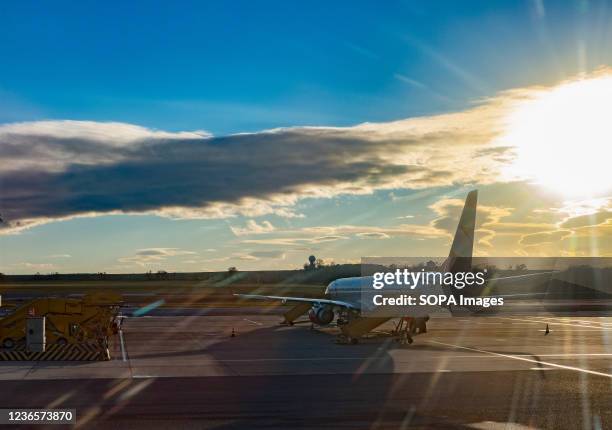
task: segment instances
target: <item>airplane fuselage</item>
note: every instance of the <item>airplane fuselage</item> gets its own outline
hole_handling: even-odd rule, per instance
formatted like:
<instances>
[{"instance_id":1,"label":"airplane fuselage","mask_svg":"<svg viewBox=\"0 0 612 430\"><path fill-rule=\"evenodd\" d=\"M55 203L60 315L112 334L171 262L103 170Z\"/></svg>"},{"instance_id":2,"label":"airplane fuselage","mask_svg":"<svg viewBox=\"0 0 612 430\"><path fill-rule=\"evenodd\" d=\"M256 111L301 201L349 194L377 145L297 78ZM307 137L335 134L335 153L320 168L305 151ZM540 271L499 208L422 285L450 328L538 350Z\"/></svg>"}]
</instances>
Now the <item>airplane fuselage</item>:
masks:
<instances>
[{"instance_id":1,"label":"airplane fuselage","mask_svg":"<svg viewBox=\"0 0 612 430\"><path fill-rule=\"evenodd\" d=\"M389 309L384 310L376 306L373 299L376 294L382 295L382 292L378 291L373 288L373 276L355 277L338 279L330 283L325 290L325 298L332 300L340 301L350 305L354 313L361 315L367 314L367 316L375 317L389 314ZM409 289L402 285L389 284L385 286L385 292L387 295L395 293L407 296L412 296L416 298L426 291L433 294L441 293L441 287L435 286L418 284ZM329 320L329 312L336 312L340 310L339 307L331 305L314 305L309 314L311 320L316 323ZM425 306L419 305L412 308L404 316L422 317L428 315L432 310L432 306ZM318 318L319 315L323 316L325 311L325 318Z\"/></svg>"}]
</instances>

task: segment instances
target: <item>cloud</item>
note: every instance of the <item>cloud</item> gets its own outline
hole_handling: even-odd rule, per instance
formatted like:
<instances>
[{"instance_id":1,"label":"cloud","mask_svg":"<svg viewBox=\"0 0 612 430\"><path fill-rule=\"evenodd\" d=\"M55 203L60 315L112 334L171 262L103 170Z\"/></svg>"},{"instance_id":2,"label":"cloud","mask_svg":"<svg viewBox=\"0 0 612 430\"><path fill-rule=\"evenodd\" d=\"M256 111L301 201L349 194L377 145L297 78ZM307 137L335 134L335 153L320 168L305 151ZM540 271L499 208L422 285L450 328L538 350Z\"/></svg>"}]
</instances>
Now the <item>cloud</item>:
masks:
<instances>
[{"instance_id":1,"label":"cloud","mask_svg":"<svg viewBox=\"0 0 612 430\"><path fill-rule=\"evenodd\" d=\"M165 257L181 255L186 255L195 254L195 252L191 251L182 250L177 248L146 248L144 249L139 249L136 254L140 256L155 257Z\"/></svg>"},{"instance_id":2,"label":"cloud","mask_svg":"<svg viewBox=\"0 0 612 430\"><path fill-rule=\"evenodd\" d=\"M464 199L443 197L429 206L435 218L424 224L413 224L403 223L395 226L339 225L305 227L297 229L276 229L272 232L263 234L264 238L247 238L240 243L247 245L270 245L296 248L303 245L354 239L376 239L381 240L398 237L410 238L414 240L435 239L445 239L449 244L455 232L464 203ZM557 236L544 234L556 231L559 227L553 223L542 223L507 220L514 214L516 209L509 207L479 204L476 228L477 253L484 254L489 247L497 253L514 252L516 246L529 244L538 240L554 240ZM493 240L497 237L514 238L510 243L505 243L503 247L493 246ZM521 243L522 238L528 234L541 234L543 235L527 238Z\"/></svg>"},{"instance_id":3,"label":"cloud","mask_svg":"<svg viewBox=\"0 0 612 430\"><path fill-rule=\"evenodd\" d=\"M572 234L571 230L559 230L557 231L536 233L523 236L520 241L520 244L528 246L538 245L548 243L556 242Z\"/></svg>"},{"instance_id":4,"label":"cloud","mask_svg":"<svg viewBox=\"0 0 612 430\"><path fill-rule=\"evenodd\" d=\"M361 238L380 239L387 239L391 237L387 234L383 232L364 232L362 233L357 233L356 236Z\"/></svg>"},{"instance_id":5,"label":"cloud","mask_svg":"<svg viewBox=\"0 0 612 430\"><path fill-rule=\"evenodd\" d=\"M596 199L582 200L565 202L563 206L559 208L552 208L551 211L564 215L563 221L559 223L559 227L571 229L579 229L583 227L587 227L601 225L606 223L612 221L612 198L598 198Z\"/></svg>"},{"instance_id":6,"label":"cloud","mask_svg":"<svg viewBox=\"0 0 612 430\"><path fill-rule=\"evenodd\" d=\"M250 256L257 258L266 258L283 259L285 258L285 254L283 251L279 250L271 250L269 251L254 251L249 253Z\"/></svg>"},{"instance_id":7,"label":"cloud","mask_svg":"<svg viewBox=\"0 0 612 430\"><path fill-rule=\"evenodd\" d=\"M258 239L247 239L242 241L243 244L272 245L293 246L308 244L316 244L346 240L353 238L386 239L399 236L436 238L441 237L447 237L448 233L430 225L402 224L404 225L389 227L342 225L309 227L291 230L278 230L274 233L282 235L282 237L274 237Z\"/></svg>"},{"instance_id":8,"label":"cloud","mask_svg":"<svg viewBox=\"0 0 612 430\"><path fill-rule=\"evenodd\" d=\"M25 269L29 271L54 271L58 268L52 263L46 263L24 262L19 263L15 263L10 265L10 267L15 268L21 268Z\"/></svg>"},{"instance_id":9,"label":"cloud","mask_svg":"<svg viewBox=\"0 0 612 430\"><path fill-rule=\"evenodd\" d=\"M612 198L599 198L587 200L567 201L561 206L533 210L538 215L544 215L552 220L557 219L555 223L505 223L509 224L516 224L516 228L511 229L513 234L522 233L519 241L520 245L533 249L535 245L539 246L538 252L543 253L556 254L560 252L566 255L609 255L612 251L609 240L612 235ZM555 248L547 249L542 245L551 245Z\"/></svg>"},{"instance_id":10,"label":"cloud","mask_svg":"<svg viewBox=\"0 0 612 430\"><path fill-rule=\"evenodd\" d=\"M239 215L257 217L272 214L284 217L299 217L294 208L301 199L331 197L343 194L368 194L377 190L410 189L469 184L488 184L500 181L516 154L498 138L506 131L508 115L516 106L542 93L543 89L539 87L504 91L464 111L383 123L366 123L351 127L296 127L218 137L199 131L175 133L115 122L55 121L26 122L0 125L0 187L0 212L5 220L1 225L4 232L20 230L52 221L104 214L135 214L148 213L175 219L194 218L225 218ZM235 234L256 234L251 224L245 228L232 228Z\"/></svg>"},{"instance_id":11,"label":"cloud","mask_svg":"<svg viewBox=\"0 0 612 430\"><path fill-rule=\"evenodd\" d=\"M247 239L242 241L243 244L270 245L295 246L307 244L315 244L333 242L340 240L347 240L349 237L338 235L332 235L332 234L321 236L316 235L314 236L308 236L311 234L308 228L297 230L286 230L279 232L285 235L291 235L287 237L282 237L259 239ZM338 227L340 230L342 227Z\"/></svg>"},{"instance_id":12,"label":"cloud","mask_svg":"<svg viewBox=\"0 0 612 430\"><path fill-rule=\"evenodd\" d=\"M199 262L203 263L215 263L226 262L234 260L247 261L256 261L262 259L285 259L286 255L284 251L278 250L258 250L260 251L244 252L235 252L231 254L226 256L213 258L209 259L204 259Z\"/></svg>"},{"instance_id":13,"label":"cloud","mask_svg":"<svg viewBox=\"0 0 612 430\"><path fill-rule=\"evenodd\" d=\"M0 156L5 160L0 171L14 172L35 168L45 172L64 172L72 166L87 166L110 165L133 159L139 152L149 147L151 143L164 141L201 139L211 136L204 132L183 132L175 133L153 130L130 124L113 122L65 121L42 121L5 124L0 126Z\"/></svg>"},{"instance_id":14,"label":"cloud","mask_svg":"<svg viewBox=\"0 0 612 430\"><path fill-rule=\"evenodd\" d=\"M275 227L268 221L263 221L260 225L254 220L248 220L245 228L230 226L231 231L237 236L251 235L269 233L275 230Z\"/></svg>"},{"instance_id":15,"label":"cloud","mask_svg":"<svg viewBox=\"0 0 612 430\"><path fill-rule=\"evenodd\" d=\"M569 218L561 223L560 227L565 228L577 228L602 224L606 223L608 220L612 220L612 211L608 210L604 210L591 214L578 216Z\"/></svg>"},{"instance_id":16,"label":"cloud","mask_svg":"<svg viewBox=\"0 0 612 430\"><path fill-rule=\"evenodd\" d=\"M406 83L417 88L422 89L426 88L426 85L421 82L402 74L396 73L395 75L394 73L394 78L404 83Z\"/></svg>"},{"instance_id":17,"label":"cloud","mask_svg":"<svg viewBox=\"0 0 612 430\"><path fill-rule=\"evenodd\" d=\"M135 254L131 256L119 258L118 261L121 263L134 264L141 265L141 266L162 261L170 257L189 255L193 255L197 254L196 252L174 248L166 248L160 247L158 248L145 248L137 250Z\"/></svg>"},{"instance_id":18,"label":"cloud","mask_svg":"<svg viewBox=\"0 0 612 430\"><path fill-rule=\"evenodd\" d=\"M483 157L472 158L472 152L479 147L491 145L499 127L496 123L502 113L496 101L459 113L378 124L368 123L348 128L308 127L281 129L222 137L212 137L200 132L173 133L151 130L129 124L68 121L50 121L0 125L0 183L2 187L0 210L6 222L4 229L23 229L50 221L103 214L151 213L172 218L222 218L240 215L255 217L267 214L295 217L294 206L301 199L311 197L330 197L342 194L368 194L378 189L417 188L465 183L487 183L495 180L498 168Z\"/></svg>"},{"instance_id":19,"label":"cloud","mask_svg":"<svg viewBox=\"0 0 612 430\"><path fill-rule=\"evenodd\" d=\"M500 225L500 220L511 215L512 208L501 207L479 204L476 220L476 240L479 245L487 247L492 247L491 241L497 234L497 226ZM460 215L464 205L464 200L460 199L443 198L429 207L439 216L429 224L433 228L445 232L448 237L452 237L455 233Z\"/></svg>"},{"instance_id":20,"label":"cloud","mask_svg":"<svg viewBox=\"0 0 612 430\"><path fill-rule=\"evenodd\" d=\"M270 245L292 246L330 242L354 238L369 239L388 239L393 237L432 238L453 238L460 214L464 204L462 199L443 198L428 207L435 213L435 218L427 224L403 224L385 227L362 225L340 225L305 227L299 229L275 230L264 234L277 236L254 239L246 239L241 242L245 244ZM483 205L479 205L478 211L477 227L484 234L481 242L488 244L487 240L496 233L488 229L488 226L498 223L500 219L507 216L511 213L511 209Z\"/></svg>"}]
</instances>

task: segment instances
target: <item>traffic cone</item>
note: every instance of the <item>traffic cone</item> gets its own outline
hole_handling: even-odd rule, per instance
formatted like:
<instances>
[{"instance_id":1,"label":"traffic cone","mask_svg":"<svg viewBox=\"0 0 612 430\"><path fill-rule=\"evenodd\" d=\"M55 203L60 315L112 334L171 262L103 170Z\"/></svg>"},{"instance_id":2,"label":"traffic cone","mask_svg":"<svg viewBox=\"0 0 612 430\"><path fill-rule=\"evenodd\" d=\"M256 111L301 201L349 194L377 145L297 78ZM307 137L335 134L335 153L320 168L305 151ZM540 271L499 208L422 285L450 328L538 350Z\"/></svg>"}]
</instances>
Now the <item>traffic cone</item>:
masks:
<instances>
[{"instance_id":1,"label":"traffic cone","mask_svg":"<svg viewBox=\"0 0 612 430\"><path fill-rule=\"evenodd\" d=\"M232 338L236 336L234 328L232 328L231 336Z\"/></svg>"},{"instance_id":2,"label":"traffic cone","mask_svg":"<svg viewBox=\"0 0 612 430\"><path fill-rule=\"evenodd\" d=\"M546 326L545 335L548 335L550 333L549 326L547 323Z\"/></svg>"}]
</instances>

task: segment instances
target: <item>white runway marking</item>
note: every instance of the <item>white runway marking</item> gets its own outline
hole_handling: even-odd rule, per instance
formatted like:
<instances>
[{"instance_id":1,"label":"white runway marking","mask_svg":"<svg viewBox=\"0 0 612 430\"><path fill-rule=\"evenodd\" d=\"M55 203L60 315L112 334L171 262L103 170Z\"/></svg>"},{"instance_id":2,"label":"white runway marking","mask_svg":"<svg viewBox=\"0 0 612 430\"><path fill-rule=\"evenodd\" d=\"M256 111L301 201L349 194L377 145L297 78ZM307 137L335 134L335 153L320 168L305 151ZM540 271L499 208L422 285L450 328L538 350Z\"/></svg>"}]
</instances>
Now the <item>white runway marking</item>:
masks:
<instances>
[{"instance_id":1,"label":"white runway marking","mask_svg":"<svg viewBox=\"0 0 612 430\"><path fill-rule=\"evenodd\" d=\"M601 327L590 325L574 323L568 323L553 321L546 319L521 319L505 317L496 317L501 319L508 320L526 322L534 324L539 324L562 325L569 326L575 328L579 327L591 329L591 331L603 331L612 330L612 328L606 327Z\"/></svg>"},{"instance_id":2,"label":"white runway marking","mask_svg":"<svg viewBox=\"0 0 612 430\"><path fill-rule=\"evenodd\" d=\"M612 353L561 353L557 354L538 354L538 356L553 357L567 357L598 356L612 356ZM517 356L521 356L519 353Z\"/></svg>"},{"instance_id":3,"label":"white runway marking","mask_svg":"<svg viewBox=\"0 0 612 430\"><path fill-rule=\"evenodd\" d=\"M494 356L528 362L562 369L575 371L583 373L606 377L612 379L612 374L585 369L577 367L564 365L548 362L532 359L522 356L498 353L490 351L473 348L431 340L429 342L461 349L477 352Z\"/></svg>"},{"instance_id":4,"label":"white runway marking","mask_svg":"<svg viewBox=\"0 0 612 430\"><path fill-rule=\"evenodd\" d=\"M122 356L122 361L127 361L124 343L124 339L122 330L119 330L120 344Z\"/></svg>"},{"instance_id":5,"label":"white runway marking","mask_svg":"<svg viewBox=\"0 0 612 430\"><path fill-rule=\"evenodd\" d=\"M516 423L512 422L501 422L485 421L485 422L469 424L467 427L470 428L486 430L530 430L534 427L528 427L521 424Z\"/></svg>"},{"instance_id":6,"label":"white runway marking","mask_svg":"<svg viewBox=\"0 0 612 430\"><path fill-rule=\"evenodd\" d=\"M264 324L256 321L255 321L245 318L243 318L243 320L253 324L255 325L259 325L260 326Z\"/></svg>"},{"instance_id":7,"label":"white runway marking","mask_svg":"<svg viewBox=\"0 0 612 430\"><path fill-rule=\"evenodd\" d=\"M612 326L612 322L605 322L589 320L580 320L572 318L567 318L551 317L551 319L552 319L564 322L569 322L574 321L579 322L585 324L599 324L603 326Z\"/></svg>"},{"instance_id":8,"label":"white runway marking","mask_svg":"<svg viewBox=\"0 0 612 430\"><path fill-rule=\"evenodd\" d=\"M359 361L371 359L371 356L352 356L350 357L313 357L293 358L289 357L285 358L264 358L242 359L216 359L215 362L271 362L294 361L331 361L338 360ZM560 358L589 357L611 357L612 353L561 353L557 354L538 354L539 357L556 357ZM484 352L477 355L473 354L469 355L441 355L431 358L432 360L441 358L448 359L482 359L489 358L491 353L483 350ZM531 357L534 355L526 354L517 354L511 356L516 358L527 357ZM541 364L545 362L537 362Z\"/></svg>"},{"instance_id":9,"label":"white runway marking","mask_svg":"<svg viewBox=\"0 0 612 430\"><path fill-rule=\"evenodd\" d=\"M243 359L219 359L213 360L216 362L270 362L293 361L317 361L340 360L366 360L372 357L307 357L303 358L265 358Z\"/></svg>"}]
</instances>

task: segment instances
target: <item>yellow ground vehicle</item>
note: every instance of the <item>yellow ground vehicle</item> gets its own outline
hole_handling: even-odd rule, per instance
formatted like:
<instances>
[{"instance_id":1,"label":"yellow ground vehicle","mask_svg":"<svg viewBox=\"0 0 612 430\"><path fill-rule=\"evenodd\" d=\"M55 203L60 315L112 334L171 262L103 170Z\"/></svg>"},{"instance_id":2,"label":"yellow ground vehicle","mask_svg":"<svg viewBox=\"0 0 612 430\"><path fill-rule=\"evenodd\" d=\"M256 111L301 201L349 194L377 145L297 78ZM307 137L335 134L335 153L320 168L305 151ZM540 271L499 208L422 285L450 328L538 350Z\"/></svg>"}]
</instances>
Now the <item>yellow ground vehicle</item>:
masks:
<instances>
[{"instance_id":1,"label":"yellow ground vehicle","mask_svg":"<svg viewBox=\"0 0 612 430\"><path fill-rule=\"evenodd\" d=\"M46 298L33 300L16 309L12 314L0 319L0 346L9 349L13 348L25 339L25 321L28 316L46 316L46 335L48 344L58 343L60 344L90 342L104 343L117 327L116 318L121 300L121 296L114 293L93 293L85 296L81 299L63 298Z\"/></svg>"}]
</instances>

